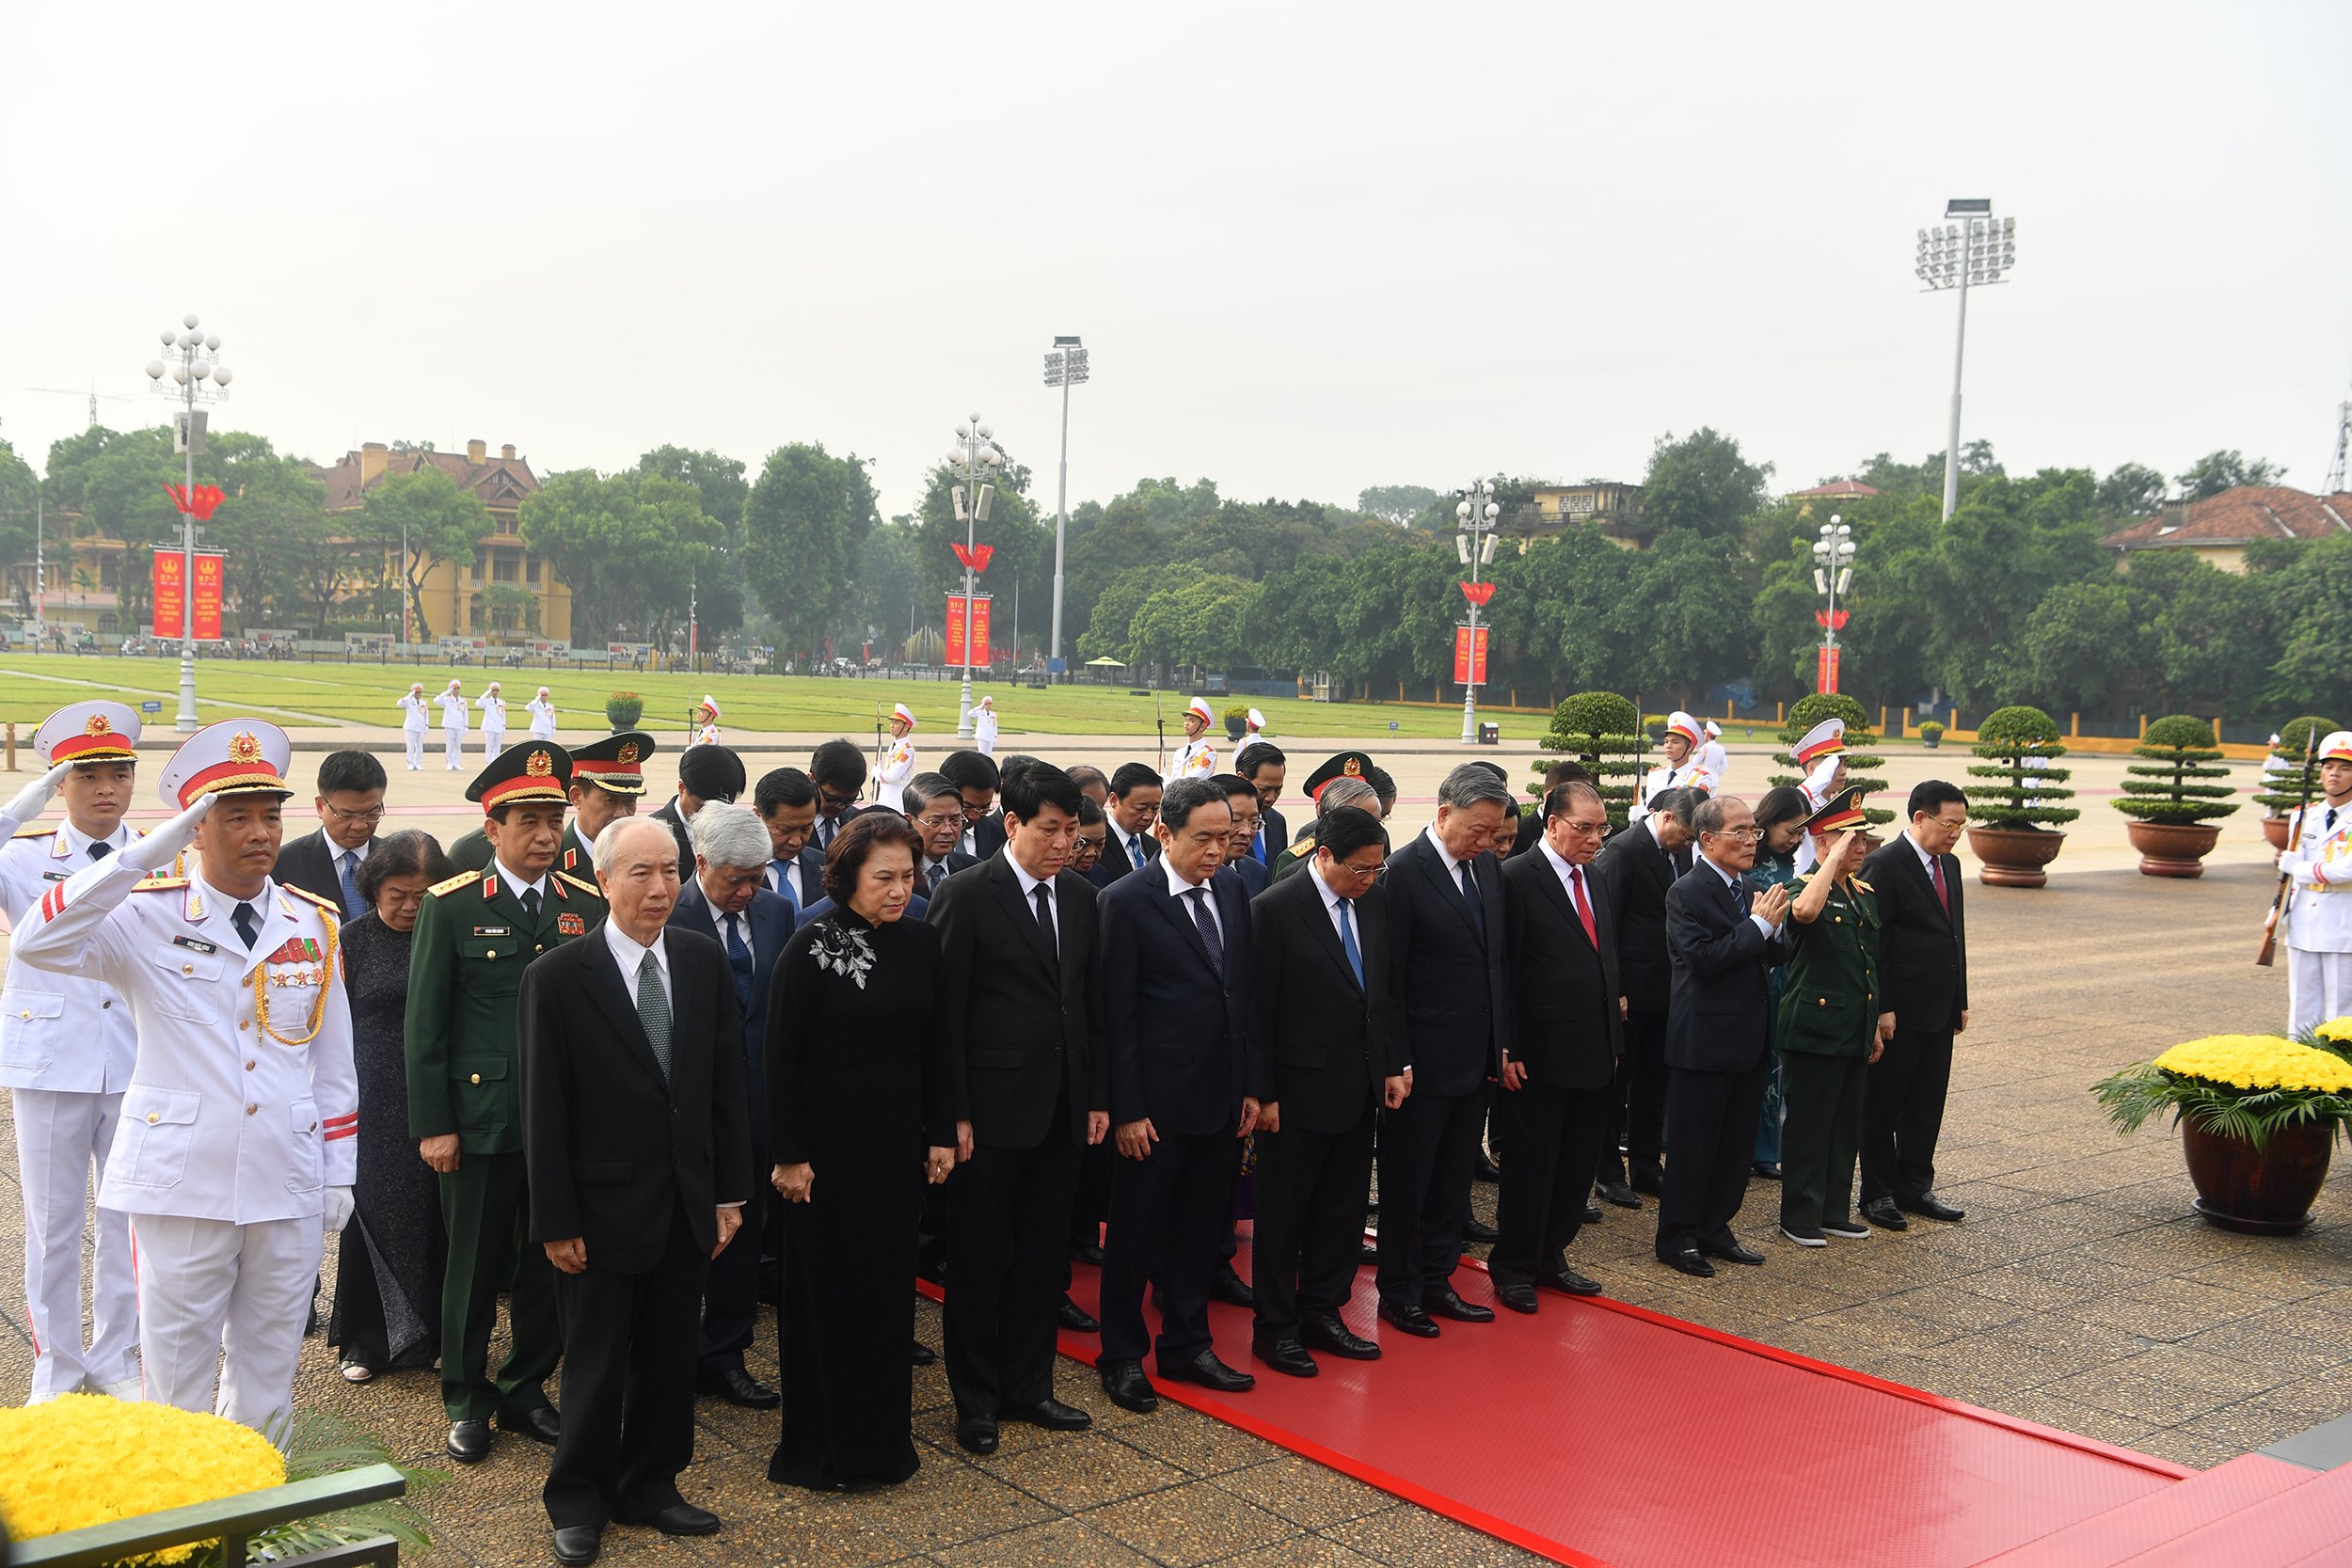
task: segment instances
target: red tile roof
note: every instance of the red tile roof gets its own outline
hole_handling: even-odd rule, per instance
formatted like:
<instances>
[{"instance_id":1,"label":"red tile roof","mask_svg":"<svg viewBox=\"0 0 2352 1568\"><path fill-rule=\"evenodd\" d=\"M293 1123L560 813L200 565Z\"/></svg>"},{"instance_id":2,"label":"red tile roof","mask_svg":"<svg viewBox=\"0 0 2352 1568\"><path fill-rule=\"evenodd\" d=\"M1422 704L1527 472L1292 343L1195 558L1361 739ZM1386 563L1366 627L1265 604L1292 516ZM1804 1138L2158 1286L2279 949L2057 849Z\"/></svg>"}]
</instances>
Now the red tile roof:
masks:
<instances>
[{"instance_id":1,"label":"red tile roof","mask_svg":"<svg viewBox=\"0 0 2352 1568\"><path fill-rule=\"evenodd\" d=\"M1792 493L1796 498L1854 499L1873 497L1882 493L1875 488L1860 482L1849 479L1842 479Z\"/></svg>"},{"instance_id":2,"label":"red tile roof","mask_svg":"<svg viewBox=\"0 0 2352 1568\"><path fill-rule=\"evenodd\" d=\"M2105 536L2103 545L2119 549L2240 546L2260 539L2315 539L2352 531L2352 494L2339 493L2323 497L2282 486L2247 486L2230 489L2189 504L2183 514L2168 511Z\"/></svg>"},{"instance_id":3,"label":"red tile roof","mask_svg":"<svg viewBox=\"0 0 2352 1568\"><path fill-rule=\"evenodd\" d=\"M490 457L478 465L462 452L409 451L388 455L384 476L420 471L428 466L442 469L462 488L469 489L489 508L501 511L518 507L522 499L540 487L525 458ZM360 505L361 453L353 451L332 467L314 468L311 473L327 486L326 511L353 510Z\"/></svg>"}]
</instances>

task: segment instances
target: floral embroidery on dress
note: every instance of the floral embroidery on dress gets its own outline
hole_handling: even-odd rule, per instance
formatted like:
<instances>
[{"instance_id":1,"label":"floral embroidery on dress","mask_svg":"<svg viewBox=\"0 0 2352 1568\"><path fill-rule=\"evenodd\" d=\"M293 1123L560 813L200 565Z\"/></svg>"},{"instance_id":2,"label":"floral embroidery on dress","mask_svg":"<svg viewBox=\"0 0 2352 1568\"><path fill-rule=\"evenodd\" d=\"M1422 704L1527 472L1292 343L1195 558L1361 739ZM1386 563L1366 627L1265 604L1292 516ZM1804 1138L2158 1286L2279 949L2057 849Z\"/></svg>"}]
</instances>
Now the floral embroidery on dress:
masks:
<instances>
[{"instance_id":1,"label":"floral embroidery on dress","mask_svg":"<svg viewBox=\"0 0 2352 1568\"><path fill-rule=\"evenodd\" d=\"M874 967L875 955L864 932L826 923L820 925L812 941L810 950L819 967L849 978L861 990L866 986L866 974Z\"/></svg>"}]
</instances>

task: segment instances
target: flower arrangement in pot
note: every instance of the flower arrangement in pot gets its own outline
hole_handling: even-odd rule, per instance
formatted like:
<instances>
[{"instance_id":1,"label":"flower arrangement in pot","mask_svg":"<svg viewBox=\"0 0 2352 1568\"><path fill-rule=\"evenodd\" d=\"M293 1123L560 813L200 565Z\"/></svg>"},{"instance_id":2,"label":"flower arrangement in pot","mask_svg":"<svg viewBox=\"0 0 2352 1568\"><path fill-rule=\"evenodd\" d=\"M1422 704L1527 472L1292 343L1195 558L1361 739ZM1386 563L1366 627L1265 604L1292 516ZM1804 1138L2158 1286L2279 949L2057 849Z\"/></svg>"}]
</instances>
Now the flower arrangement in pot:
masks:
<instances>
[{"instance_id":1,"label":"flower arrangement in pot","mask_svg":"<svg viewBox=\"0 0 2352 1568\"><path fill-rule=\"evenodd\" d=\"M1939 749L1947 727L1939 721L1930 720L1919 724L1917 732L1925 749Z\"/></svg>"},{"instance_id":2,"label":"flower arrangement in pot","mask_svg":"<svg viewBox=\"0 0 2352 1568\"><path fill-rule=\"evenodd\" d=\"M615 691L609 694L605 704L605 709L612 731L616 734L635 729L643 713L644 702L638 693L628 691Z\"/></svg>"},{"instance_id":3,"label":"flower arrangement in pot","mask_svg":"<svg viewBox=\"0 0 2352 1568\"><path fill-rule=\"evenodd\" d=\"M2133 755L2146 760L2127 765L2124 792L2112 805L2131 819L2126 835L2141 855L2140 869L2144 875L2171 878L2201 877L2203 858L2217 844L2219 829L2212 824L2239 809L2231 785L2208 782L2228 777L2211 726L2201 718L2175 714L2150 722Z\"/></svg>"},{"instance_id":4,"label":"flower arrangement in pot","mask_svg":"<svg viewBox=\"0 0 2352 1568\"><path fill-rule=\"evenodd\" d=\"M2056 803L2072 798L2068 769L2049 765L2066 752L2054 721L2044 711L2026 705L1994 709L1979 722L1974 755L1986 760L1967 767L1970 777L1991 781L1965 788L1972 823L1967 832L1971 850L1980 862L1979 880L1994 886L2041 887L2047 884L2046 866L2061 849L2065 835L2056 828L2079 816L2077 809Z\"/></svg>"},{"instance_id":5,"label":"flower arrangement in pot","mask_svg":"<svg viewBox=\"0 0 2352 1568\"><path fill-rule=\"evenodd\" d=\"M2314 741L2340 727L2331 719L2303 715L2287 721L2278 731L2253 799L2265 809L2261 830L2275 850L2287 848L2290 830L2289 816L2310 794L2316 793Z\"/></svg>"},{"instance_id":6,"label":"flower arrangement in pot","mask_svg":"<svg viewBox=\"0 0 2352 1568\"><path fill-rule=\"evenodd\" d=\"M1246 705L1235 705L1223 710L1222 719L1228 740L1237 742L1243 739L1248 729L1248 708Z\"/></svg>"},{"instance_id":7,"label":"flower arrangement in pot","mask_svg":"<svg viewBox=\"0 0 2352 1568\"><path fill-rule=\"evenodd\" d=\"M2190 1040L2101 1080L2092 1089L2118 1129L2128 1133L2169 1108L2180 1129L2199 1213L2224 1228L2268 1234L2291 1234L2310 1223L2310 1207L2326 1178L2334 1137L2352 1110L2352 1063L2330 1051L2269 1035L2220 1035Z\"/></svg>"}]
</instances>

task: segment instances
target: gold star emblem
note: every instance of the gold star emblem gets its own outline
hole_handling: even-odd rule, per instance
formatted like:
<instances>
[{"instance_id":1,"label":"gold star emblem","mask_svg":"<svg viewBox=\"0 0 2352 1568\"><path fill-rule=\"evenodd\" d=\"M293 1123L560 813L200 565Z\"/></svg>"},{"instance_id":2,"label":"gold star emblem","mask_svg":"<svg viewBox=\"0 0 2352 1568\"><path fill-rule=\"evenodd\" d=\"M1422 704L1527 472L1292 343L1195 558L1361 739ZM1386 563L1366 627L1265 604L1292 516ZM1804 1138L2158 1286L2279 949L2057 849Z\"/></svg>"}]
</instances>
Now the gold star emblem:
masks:
<instances>
[{"instance_id":1,"label":"gold star emblem","mask_svg":"<svg viewBox=\"0 0 2352 1568\"><path fill-rule=\"evenodd\" d=\"M552 771L551 758L545 750L537 750L531 752L526 765L526 773L532 778L548 777Z\"/></svg>"}]
</instances>

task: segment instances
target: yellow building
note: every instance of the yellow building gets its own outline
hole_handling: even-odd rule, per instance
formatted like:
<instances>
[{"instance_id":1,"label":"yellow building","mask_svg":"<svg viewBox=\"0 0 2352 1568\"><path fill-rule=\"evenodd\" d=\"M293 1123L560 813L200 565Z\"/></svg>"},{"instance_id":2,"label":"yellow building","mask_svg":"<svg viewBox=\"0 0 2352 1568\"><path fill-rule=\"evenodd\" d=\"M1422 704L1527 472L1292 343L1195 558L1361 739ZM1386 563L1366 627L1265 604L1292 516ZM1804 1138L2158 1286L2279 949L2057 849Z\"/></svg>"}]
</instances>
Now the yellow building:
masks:
<instances>
[{"instance_id":1,"label":"yellow building","mask_svg":"<svg viewBox=\"0 0 2352 1568\"><path fill-rule=\"evenodd\" d=\"M2128 571L2129 555L2135 551L2182 549L2227 573L2244 575L2246 547L2257 539L2317 539L2352 531L2352 493L2319 496L2281 486L2239 486L2195 501L2167 501L2157 515L2104 537L2101 543L2119 552L2118 566Z\"/></svg>"},{"instance_id":2,"label":"yellow building","mask_svg":"<svg viewBox=\"0 0 2352 1568\"><path fill-rule=\"evenodd\" d=\"M1581 484L1540 487L1532 492L1529 501L1500 520L1503 536L1517 539L1522 553L1533 539L1559 534L1577 527L1596 527L1606 540L1621 548L1639 549L1648 539L1641 513L1642 485L1611 482L1594 482Z\"/></svg>"},{"instance_id":3,"label":"yellow building","mask_svg":"<svg viewBox=\"0 0 2352 1568\"><path fill-rule=\"evenodd\" d=\"M121 539L99 536L66 539L52 531L42 542L41 575L44 580L39 605L39 617L49 636L64 628L71 641L82 631L108 641L141 632L147 628L129 625L122 616L122 572L131 546ZM7 565L3 615L23 618L29 634L36 564L30 558ZM75 519L52 512L49 519L52 530L60 530Z\"/></svg>"},{"instance_id":4,"label":"yellow building","mask_svg":"<svg viewBox=\"0 0 2352 1568\"><path fill-rule=\"evenodd\" d=\"M439 562L422 578L419 606L435 637L462 636L510 643L533 640L568 641L571 633L571 593L519 539L518 520L521 502L540 486L534 473L511 443L491 457L483 440L469 440L463 454L412 450L395 453L384 443L369 442L333 466L311 470L326 488L328 515L360 510L367 490L390 476L437 467L483 502L489 515L492 529L477 541L476 560L469 565Z\"/></svg>"}]
</instances>

